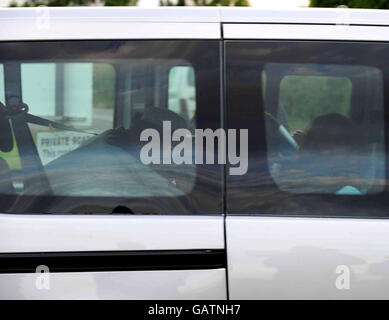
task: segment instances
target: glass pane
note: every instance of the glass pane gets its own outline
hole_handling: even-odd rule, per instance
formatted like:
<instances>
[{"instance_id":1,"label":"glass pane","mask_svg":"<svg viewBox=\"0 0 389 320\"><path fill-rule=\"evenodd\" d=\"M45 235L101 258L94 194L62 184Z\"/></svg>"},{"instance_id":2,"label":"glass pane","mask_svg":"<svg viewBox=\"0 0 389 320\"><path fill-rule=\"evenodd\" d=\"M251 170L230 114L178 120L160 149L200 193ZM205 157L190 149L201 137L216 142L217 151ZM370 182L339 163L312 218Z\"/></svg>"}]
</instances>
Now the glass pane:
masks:
<instances>
[{"instance_id":1,"label":"glass pane","mask_svg":"<svg viewBox=\"0 0 389 320\"><path fill-rule=\"evenodd\" d=\"M293 76L286 76L281 80L280 89L280 106L282 106L286 113L291 131L302 130L316 117L322 115L333 112L338 113L347 117L349 113L351 98L352 83L349 78L343 77L313 76Z\"/></svg>"},{"instance_id":2,"label":"glass pane","mask_svg":"<svg viewBox=\"0 0 389 320\"><path fill-rule=\"evenodd\" d=\"M87 63L21 63L22 94L24 102L29 106L29 112L34 115L63 124L76 130L61 130L53 127L34 124L29 125L33 137L43 166L77 148L91 137L112 128L114 107L115 72L113 67L109 64ZM36 80L36 74L41 75Z\"/></svg>"},{"instance_id":3,"label":"glass pane","mask_svg":"<svg viewBox=\"0 0 389 320\"><path fill-rule=\"evenodd\" d=\"M190 133L195 127L196 95L194 84L194 69L189 66L180 66L188 62L177 60L139 59L117 60L103 62L24 62L20 63L23 102L28 105L29 113L36 117L27 124L45 175L48 179L50 191L37 187L38 180L25 174L30 170L36 170L37 162L31 162L27 155L20 151L16 142L14 149L3 156L13 173L13 189L8 191L27 195L44 194L48 192L62 196L121 196L130 197L175 196L184 195L193 189L195 178L195 166L171 163L167 165L162 163L164 158L147 165L140 160L142 148L147 141L140 139L142 132L148 129L158 133L162 142L163 131L162 122L169 120L172 132L177 129L187 129ZM23 140L25 144L29 144L29 138L24 135ZM180 143L173 141L171 147L173 148Z\"/></svg>"},{"instance_id":4,"label":"glass pane","mask_svg":"<svg viewBox=\"0 0 389 320\"><path fill-rule=\"evenodd\" d=\"M187 66L179 66L171 68L169 75L169 87L168 91L169 95L168 100L168 108L173 111L180 115L189 124L192 119L194 118L196 109L196 99L195 80L195 76L193 67Z\"/></svg>"},{"instance_id":5,"label":"glass pane","mask_svg":"<svg viewBox=\"0 0 389 320\"><path fill-rule=\"evenodd\" d=\"M288 64L266 64L264 71L266 75L266 95L264 99L268 154L268 163L272 175L281 190L294 193L309 193L351 195L362 195L382 192L384 185L384 137L383 80L381 71L377 68L362 66L311 64Z\"/></svg>"}]
</instances>

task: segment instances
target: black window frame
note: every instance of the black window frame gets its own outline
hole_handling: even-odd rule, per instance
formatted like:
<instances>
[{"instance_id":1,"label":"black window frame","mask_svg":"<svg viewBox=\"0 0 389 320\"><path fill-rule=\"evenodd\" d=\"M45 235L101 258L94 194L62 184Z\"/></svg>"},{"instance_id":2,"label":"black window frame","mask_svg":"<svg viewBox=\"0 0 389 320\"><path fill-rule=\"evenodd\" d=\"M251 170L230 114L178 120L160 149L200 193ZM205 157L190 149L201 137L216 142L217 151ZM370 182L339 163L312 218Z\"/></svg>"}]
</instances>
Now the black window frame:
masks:
<instances>
[{"instance_id":1,"label":"black window frame","mask_svg":"<svg viewBox=\"0 0 389 320\"><path fill-rule=\"evenodd\" d=\"M220 54L222 47L222 40L173 40L87 40L35 41L0 41L0 63L15 61L26 62L87 62L94 58L106 59L135 58L181 59L190 62L196 73L196 93L197 107L196 114L197 128L210 128L214 130L221 127L221 70ZM40 196L30 195L0 195L0 212L4 213L35 214L111 214L116 207L129 208L132 214L186 215L190 214L203 215L219 215L223 214L222 183L223 165L216 164L212 165L196 165L196 175L194 187L191 192L183 196L177 197L79 197L44 195ZM116 100L115 111L115 118L118 113ZM204 150L204 160L207 155Z\"/></svg>"},{"instance_id":2,"label":"black window frame","mask_svg":"<svg viewBox=\"0 0 389 320\"><path fill-rule=\"evenodd\" d=\"M389 218L389 186L388 182L389 122L389 65L386 58L389 53L389 42L290 40L225 40L224 45L225 54L224 69L226 80L226 127L234 129L248 129L249 134L248 149L248 172L242 176L226 176L226 214L231 215L249 215L346 218ZM324 194L294 194L281 191L270 174L267 162L267 151L261 81L261 72L266 63L310 63L363 65L375 67L383 72L384 108L385 168L385 187L381 193L360 196ZM227 163L227 173L229 167Z\"/></svg>"}]
</instances>

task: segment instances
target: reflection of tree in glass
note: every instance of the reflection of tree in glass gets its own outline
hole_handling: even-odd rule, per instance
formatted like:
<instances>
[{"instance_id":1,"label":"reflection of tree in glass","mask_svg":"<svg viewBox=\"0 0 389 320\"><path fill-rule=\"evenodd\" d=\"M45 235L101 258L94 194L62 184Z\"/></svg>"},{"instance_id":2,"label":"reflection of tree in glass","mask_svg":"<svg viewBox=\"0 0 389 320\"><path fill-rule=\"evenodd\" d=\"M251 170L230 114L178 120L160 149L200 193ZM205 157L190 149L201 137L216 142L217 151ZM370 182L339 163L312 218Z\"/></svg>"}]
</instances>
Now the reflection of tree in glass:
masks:
<instances>
[{"instance_id":1,"label":"reflection of tree in glass","mask_svg":"<svg viewBox=\"0 0 389 320\"><path fill-rule=\"evenodd\" d=\"M22 5L23 7L50 6L54 7L65 6L84 6L93 4L98 2L102 3L106 6L133 6L137 5L138 0L101 0L99 1L95 0L26 0ZM17 1L12 1L9 7L18 7Z\"/></svg>"},{"instance_id":2,"label":"reflection of tree in glass","mask_svg":"<svg viewBox=\"0 0 389 320\"><path fill-rule=\"evenodd\" d=\"M385 9L389 9L389 0L311 0L310 5L312 7L337 7L341 5L344 5L350 8L362 8Z\"/></svg>"},{"instance_id":3,"label":"reflection of tree in glass","mask_svg":"<svg viewBox=\"0 0 389 320\"><path fill-rule=\"evenodd\" d=\"M201 6L249 6L249 4L248 0L160 0L160 5L163 6L188 6L190 5Z\"/></svg>"}]
</instances>

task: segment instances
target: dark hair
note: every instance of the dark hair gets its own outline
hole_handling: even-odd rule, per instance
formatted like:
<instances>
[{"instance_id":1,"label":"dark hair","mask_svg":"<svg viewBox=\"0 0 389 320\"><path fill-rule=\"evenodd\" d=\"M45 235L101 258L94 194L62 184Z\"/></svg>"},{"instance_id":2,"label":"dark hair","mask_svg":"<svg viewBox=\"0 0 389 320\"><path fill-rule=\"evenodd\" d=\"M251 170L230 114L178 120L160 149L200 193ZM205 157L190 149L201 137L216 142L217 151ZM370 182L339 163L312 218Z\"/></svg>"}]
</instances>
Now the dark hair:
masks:
<instances>
[{"instance_id":1,"label":"dark hair","mask_svg":"<svg viewBox=\"0 0 389 320\"><path fill-rule=\"evenodd\" d=\"M319 116L314 119L308 127L302 140L300 148L300 153L311 152L336 152L337 154L345 152L360 153L366 152L367 148L367 140L363 129L358 127L352 120L342 115L335 113L331 113Z\"/></svg>"}]
</instances>

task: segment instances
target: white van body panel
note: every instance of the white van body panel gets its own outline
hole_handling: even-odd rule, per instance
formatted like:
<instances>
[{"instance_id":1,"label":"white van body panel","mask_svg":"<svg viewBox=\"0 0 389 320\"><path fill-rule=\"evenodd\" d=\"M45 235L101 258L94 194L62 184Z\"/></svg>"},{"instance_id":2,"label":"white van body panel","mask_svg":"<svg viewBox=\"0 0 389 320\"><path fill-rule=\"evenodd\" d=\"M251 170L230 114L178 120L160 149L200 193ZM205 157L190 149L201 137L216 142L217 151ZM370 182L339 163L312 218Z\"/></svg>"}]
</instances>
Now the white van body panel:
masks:
<instances>
[{"instance_id":1,"label":"white van body panel","mask_svg":"<svg viewBox=\"0 0 389 320\"><path fill-rule=\"evenodd\" d=\"M189 299L194 300L226 300L226 292L225 269L216 269L212 270L190 270L170 271L94 272L53 273L49 275L49 290L37 289L36 284L39 274L0 274L0 298L5 300L16 299L88 299L158 300L162 299L173 300Z\"/></svg>"},{"instance_id":2,"label":"white van body panel","mask_svg":"<svg viewBox=\"0 0 389 320\"><path fill-rule=\"evenodd\" d=\"M257 215L253 212L252 216L226 216L226 241L229 282L229 299L387 299L389 292L389 277L388 268L389 246L388 241L389 221L382 219L350 219L291 217L268 217ZM280 40L377 41L389 41L389 16L387 10L322 9L270 10L246 10L238 8L233 10L221 10L221 19L223 26L223 40Z\"/></svg>"},{"instance_id":3,"label":"white van body panel","mask_svg":"<svg viewBox=\"0 0 389 320\"><path fill-rule=\"evenodd\" d=\"M365 9L331 8L305 8L275 9L263 9L238 7L232 8L224 7L220 9L220 18L222 23L270 23L281 24L285 23L304 24L342 24L365 25L389 25L389 13L387 10Z\"/></svg>"},{"instance_id":4,"label":"white van body panel","mask_svg":"<svg viewBox=\"0 0 389 320\"><path fill-rule=\"evenodd\" d=\"M220 38L220 28L219 24L205 23L186 23L133 23L123 22L103 23L99 22L51 21L49 29L42 29L36 25L34 21L18 22L20 21L1 21L2 27L0 31L0 39L5 41L8 40L68 40L123 39L214 39Z\"/></svg>"},{"instance_id":5,"label":"white van body panel","mask_svg":"<svg viewBox=\"0 0 389 320\"><path fill-rule=\"evenodd\" d=\"M13 40L67 40L108 39L217 39L221 37L221 33L219 21L219 11L205 8L200 9L196 15L175 8L164 10L159 9L147 10L139 8L130 8L126 7L118 8L85 7L81 8L60 8L38 7L39 8L0 9L0 41Z\"/></svg>"},{"instance_id":6,"label":"white van body panel","mask_svg":"<svg viewBox=\"0 0 389 320\"><path fill-rule=\"evenodd\" d=\"M389 220L242 216L227 216L226 223L229 291L231 299L383 299L389 296L389 231ZM242 8L167 8L146 9L125 7L39 8L0 9L0 41L58 40L159 39L268 39L389 41L389 10L330 9L262 10ZM82 251L141 250L224 249L224 217L188 216L76 215L29 215L1 214L0 219L0 253ZM0 274L0 299L226 299L226 269L206 270L139 271L50 273L50 290L38 290L36 284L37 274ZM350 290L337 288L339 265L350 269Z\"/></svg>"},{"instance_id":7,"label":"white van body panel","mask_svg":"<svg viewBox=\"0 0 389 320\"><path fill-rule=\"evenodd\" d=\"M0 252L38 252L85 251L148 250L213 249L224 249L223 216L141 216L119 215L30 215L0 214Z\"/></svg>"},{"instance_id":8,"label":"white van body panel","mask_svg":"<svg viewBox=\"0 0 389 320\"><path fill-rule=\"evenodd\" d=\"M389 221L381 219L354 219L279 217L244 216L228 216L226 222L230 299L387 299L389 294ZM343 280L347 277L349 272L349 290Z\"/></svg>"},{"instance_id":9,"label":"white van body panel","mask_svg":"<svg viewBox=\"0 0 389 320\"><path fill-rule=\"evenodd\" d=\"M137 251L158 250L183 250L211 248L224 249L223 217L209 216L196 217L172 216L144 216L114 215L110 216L20 215L5 215L0 215L0 253L67 252ZM226 269L210 269L208 270L170 270L103 272L57 272L49 274L50 290L39 289L36 284L39 273L11 273L0 274L0 299L165 299L226 299Z\"/></svg>"},{"instance_id":10,"label":"white van body panel","mask_svg":"<svg viewBox=\"0 0 389 320\"><path fill-rule=\"evenodd\" d=\"M222 215L217 216L121 215L26 215L0 214L0 253L94 252L115 251L139 251L143 252L154 251L224 249L224 219ZM199 9L195 15L190 11L173 8L144 9L127 7L119 8L98 8L94 7L76 8L40 8L0 9L0 41L59 40L96 40L125 39L129 40L166 39L221 39L220 15L218 10L205 8ZM0 298L5 299L227 299L226 268L215 269L175 270L173 266L171 270L112 271L60 272L50 273L50 290L39 290L36 285L36 280L39 274L31 273L5 273L0 275Z\"/></svg>"},{"instance_id":11,"label":"white van body panel","mask_svg":"<svg viewBox=\"0 0 389 320\"><path fill-rule=\"evenodd\" d=\"M389 26L389 13L385 10L305 8L282 10L264 10L249 8L206 7L188 8L169 7L148 9L129 7L39 7L35 8L0 8L0 41L13 40L48 40L117 39L217 39L222 38L220 24L226 23L273 24L304 24ZM348 29L336 29L337 33L329 32L329 39L344 39L350 36ZM384 30L374 29L369 29L368 33L372 38L362 37L361 40L373 40L379 36L375 35L374 31L385 34ZM314 39L317 32L314 32L305 39ZM230 31L228 26L225 38L231 38ZM248 25L246 30L259 28L254 25ZM305 29L311 30L311 26L299 25ZM292 37L295 30L289 29L289 33ZM361 29L353 29L357 35ZM246 35L240 35L241 38L251 38Z\"/></svg>"},{"instance_id":12,"label":"white van body panel","mask_svg":"<svg viewBox=\"0 0 389 320\"><path fill-rule=\"evenodd\" d=\"M389 41L389 28L385 27L363 26L331 25L311 25L279 24L223 24L223 31L224 39L277 39L300 40L329 40L382 41Z\"/></svg>"}]
</instances>

